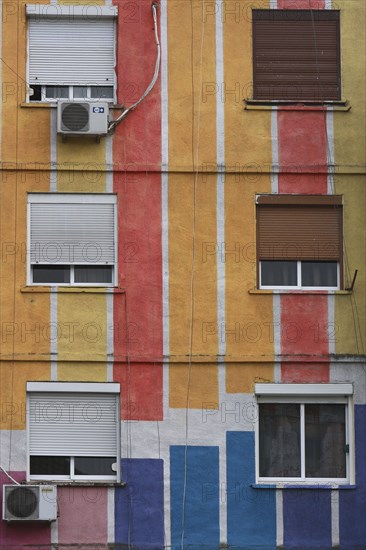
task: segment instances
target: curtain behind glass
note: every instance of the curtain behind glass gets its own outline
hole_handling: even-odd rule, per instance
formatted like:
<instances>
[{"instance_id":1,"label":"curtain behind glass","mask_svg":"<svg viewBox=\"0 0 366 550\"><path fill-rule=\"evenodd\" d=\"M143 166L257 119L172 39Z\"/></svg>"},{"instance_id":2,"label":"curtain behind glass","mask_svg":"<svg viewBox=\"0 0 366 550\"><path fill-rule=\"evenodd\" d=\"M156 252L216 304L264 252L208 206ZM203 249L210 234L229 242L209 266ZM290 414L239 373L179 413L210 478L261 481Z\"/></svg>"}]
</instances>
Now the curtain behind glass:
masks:
<instances>
[{"instance_id":1,"label":"curtain behind glass","mask_svg":"<svg viewBox=\"0 0 366 550\"><path fill-rule=\"evenodd\" d=\"M300 404L280 404L264 403L259 405L259 473L260 477L298 477L301 475L300 456Z\"/></svg>"}]
</instances>

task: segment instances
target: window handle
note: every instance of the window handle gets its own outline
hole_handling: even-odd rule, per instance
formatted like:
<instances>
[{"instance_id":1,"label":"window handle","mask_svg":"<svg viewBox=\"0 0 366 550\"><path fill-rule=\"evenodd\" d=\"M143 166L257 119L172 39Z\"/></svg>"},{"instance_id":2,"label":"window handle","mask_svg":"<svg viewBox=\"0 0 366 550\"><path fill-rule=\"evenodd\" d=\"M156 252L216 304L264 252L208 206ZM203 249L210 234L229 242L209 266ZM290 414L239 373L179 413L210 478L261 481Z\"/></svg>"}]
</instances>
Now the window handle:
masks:
<instances>
[{"instance_id":1,"label":"window handle","mask_svg":"<svg viewBox=\"0 0 366 550\"><path fill-rule=\"evenodd\" d=\"M345 453L349 453L350 448L349 450L349 444L346 444L344 447L344 449Z\"/></svg>"}]
</instances>

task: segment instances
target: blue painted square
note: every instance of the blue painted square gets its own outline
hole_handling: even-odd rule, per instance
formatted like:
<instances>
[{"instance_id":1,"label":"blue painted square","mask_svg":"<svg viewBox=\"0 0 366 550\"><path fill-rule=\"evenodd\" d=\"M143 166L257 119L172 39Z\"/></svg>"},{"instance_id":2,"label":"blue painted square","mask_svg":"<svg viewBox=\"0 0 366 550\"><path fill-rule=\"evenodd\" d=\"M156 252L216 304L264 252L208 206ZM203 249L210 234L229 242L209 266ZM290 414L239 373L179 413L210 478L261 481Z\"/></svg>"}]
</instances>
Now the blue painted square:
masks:
<instances>
[{"instance_id":1,"label":"blue painted square","mask_svg":"<svg viewBox=\"0 0 366 550\"><path fill-rule=\"evenodd\" d=\"M314 549L321 550L332 548L331 522L331 491L320 489L283 489L283 496L284 538L284 544L285 548L297 550Z\"/></svg>"},{"instance_id":2,"label":"blue painted square","mask_svg":"<svg viewBox=\"0 0 366 550\"><path fill-rule=\"evenodd\" d=\"M206 550L218 550L220 540L219 521L219 447L185 446L171 446L170 453L171 497L171 528L172 550L181 550L181 542L183 538L184 550L198 550L202 548Z\"/></svg>"},{"instance_id":3,"label":"blue painted square","mask_svg":"<svg viewBox=\"0 0 366 550\"><path fill-rule=\"evenodd\" d=\"M227 432L227 485L226 489L227 503L227 520L228 542L230 548L254 548L258 550L268 550L276 548L276 491L272 489L256 489L251 486L255 483L255 457L254 436L253 432Z\"/></svg>"},{"instance_id":4,"label":"blue painted square","mask_svg":"<svg viewBox=\"0 0 366 550\"><path fill-rule=\"evenodd\" d=\"M115 542L127 545L134 550L162 550L164 546L164 502L163 479L163 461L159 459L122 459L122 478L127 483L126 487L116 489L115 494Z\"/></svg>"}]
</instances>

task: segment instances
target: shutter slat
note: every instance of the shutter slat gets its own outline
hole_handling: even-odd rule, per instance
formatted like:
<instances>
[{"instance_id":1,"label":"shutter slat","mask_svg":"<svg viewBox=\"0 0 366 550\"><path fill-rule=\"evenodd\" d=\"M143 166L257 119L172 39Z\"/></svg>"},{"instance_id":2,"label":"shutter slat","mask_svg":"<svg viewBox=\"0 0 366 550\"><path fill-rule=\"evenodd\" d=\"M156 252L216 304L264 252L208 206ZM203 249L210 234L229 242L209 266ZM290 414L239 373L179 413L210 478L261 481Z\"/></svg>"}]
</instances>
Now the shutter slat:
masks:
<instances>
[{"instance_id":1,"label":"shutter slat","mask_svg":"<svg viewBox=\"0 0 366 550\"><path fill-rule=\"evenodd\" d=\"M337 12L324 12L321 17L314 13L312 18L310 13L289 13L289 10L271 10L270 17L261 10L255 10L253 24L253 51L254 99L277 99L332 100L341 99L340 80L339 27L339 16Z\"/></svg>"},{"instance_id":2,"label":"shutter slat","mask_svg":"<svg viewBox=\"0 0 366 550\"><path fill-rule=\"evenodd\" d=\"M29 80L31 84L66 85L104 85L108 82L113 84L115 77L114 69L115 63L115 56L114 52L115 36L114 23L113 19L99 19L93 22L80 18L76 18L72 20L64 19L50 20L39 18L29 20Z\"/></svg>"},{"instance_id":3,"label":"shutter slat","mask_svg":"<svg viewBox=\"0 0 366 550\"><path fill-rule=\"evenodd\" d=\"M30 208L30 241L31 263L50 264L69 264L88 263L92 265L99 264L113 264L115 260L115 240L114 231L115 223L114 204L75 203L77 204L63 203L60 197L60 203L31 203Z\"/></svg>"},{"instance_id":4,"label":"shutter slat","mask_svg":"<svg viewBox=\"0 0 366 550\"><path fill-rule=\"evenodd\" d=\"M258 256L260 260L294 260L339 261L341 256L342 237L341 228L341 208L333 206L297 206L293 205L285 206L279 205L273 206L260 204L257 208L258 246Z\"/></svg>"},{"instance_id":5,"label":"shutter slat","mask_svg":"<svg viewBox=\"0 0 366 550\"><path fill-rule=\"evenodd\" d=\"M117 396L113 394L88 394L40 393L36 392L29 394L29 442L31 455L66 456L117 456Z\"/></svg>"}]
</instances>

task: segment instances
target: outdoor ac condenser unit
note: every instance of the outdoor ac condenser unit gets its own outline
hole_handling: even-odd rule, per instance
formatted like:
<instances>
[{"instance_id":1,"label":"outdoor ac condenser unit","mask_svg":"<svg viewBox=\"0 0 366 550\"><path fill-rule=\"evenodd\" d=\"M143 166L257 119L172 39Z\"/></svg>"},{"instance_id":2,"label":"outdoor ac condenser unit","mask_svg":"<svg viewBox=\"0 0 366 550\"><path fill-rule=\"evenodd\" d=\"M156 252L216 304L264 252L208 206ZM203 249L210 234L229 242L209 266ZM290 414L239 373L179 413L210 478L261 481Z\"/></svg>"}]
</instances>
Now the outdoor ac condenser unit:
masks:
<instances>
[{"instance_id":1,"label":"outdoor ac condenser unit","mask_svg":"<svg viewBox=\"0 0 366 550\"><path fill-rule=\"evenodd\" d=\"M53 521L57 519L57 487L52 485L16 485L3 485L3 520L10 521Z\"/></svg>"},{"instance_id":2,"label":"outdoor ac condenser unit","mask_svg":"<svg viewBox=\"0 0 366 550\"><path fill-rule=\"evenodd\" d=\"M106 135L108 130L108 116L109 112L108 103L102 102L93 102L59 101L57 105L57 132L66 135Z\"/></svg>"}]
</instances>

